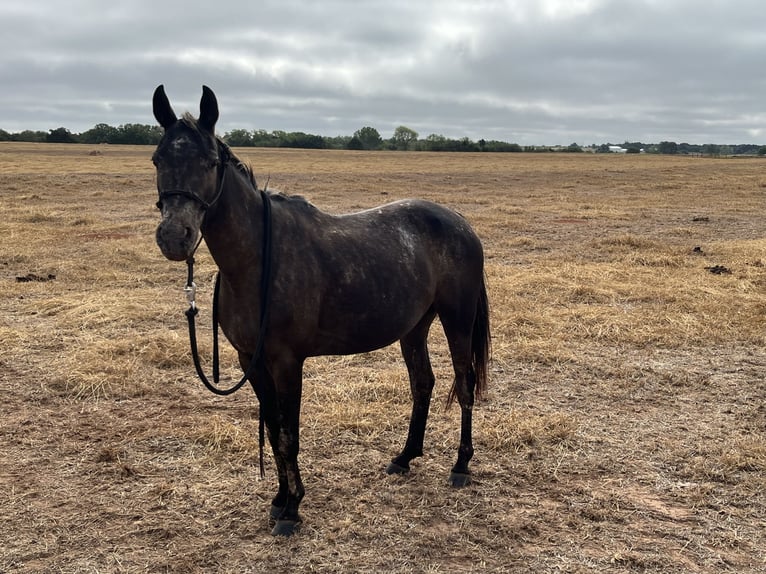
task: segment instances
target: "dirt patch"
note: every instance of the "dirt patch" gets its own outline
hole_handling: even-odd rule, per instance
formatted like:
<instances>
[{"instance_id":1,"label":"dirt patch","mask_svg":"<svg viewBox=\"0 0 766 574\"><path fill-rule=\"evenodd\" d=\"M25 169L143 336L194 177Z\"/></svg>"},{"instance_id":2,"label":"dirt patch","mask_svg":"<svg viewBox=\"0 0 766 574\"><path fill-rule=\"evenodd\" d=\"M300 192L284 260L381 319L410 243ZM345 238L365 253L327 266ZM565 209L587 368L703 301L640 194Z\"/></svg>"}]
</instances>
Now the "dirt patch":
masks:
<instances>
[{"instance_id":1,"label":"dirt patch","mask_svg":"<svg viewBox=\"0 0 766 574\"><path fill-rule=\"evenodd\" d=\"M46 282L51 281L56 279L56 275L51 273L46 274L42 275L35 273L27 273L26 275L20 276L16 276L15 280L19 283L32 282Z\"/></svg>"}]
</instances>

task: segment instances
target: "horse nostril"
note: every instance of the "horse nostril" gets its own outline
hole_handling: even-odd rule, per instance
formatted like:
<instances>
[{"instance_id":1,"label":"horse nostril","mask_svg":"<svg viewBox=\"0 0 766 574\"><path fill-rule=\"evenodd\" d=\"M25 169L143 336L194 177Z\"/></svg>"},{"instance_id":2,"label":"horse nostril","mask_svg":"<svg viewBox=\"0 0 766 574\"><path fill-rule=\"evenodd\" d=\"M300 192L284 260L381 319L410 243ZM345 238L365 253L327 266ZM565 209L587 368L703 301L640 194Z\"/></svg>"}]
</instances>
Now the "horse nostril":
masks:
<instances>
[{"instance_id":1,"label":"horse nostril","mask_svg":"<svg viewBox=\"0 0 766 574\"><path fill-rule=\"evenodd\" d=\"M187 239L187 240L192 238L193 232L192 228L188 227L186 227L184 228L185 232L185 239Z\"/></svg>"}]
</instances>

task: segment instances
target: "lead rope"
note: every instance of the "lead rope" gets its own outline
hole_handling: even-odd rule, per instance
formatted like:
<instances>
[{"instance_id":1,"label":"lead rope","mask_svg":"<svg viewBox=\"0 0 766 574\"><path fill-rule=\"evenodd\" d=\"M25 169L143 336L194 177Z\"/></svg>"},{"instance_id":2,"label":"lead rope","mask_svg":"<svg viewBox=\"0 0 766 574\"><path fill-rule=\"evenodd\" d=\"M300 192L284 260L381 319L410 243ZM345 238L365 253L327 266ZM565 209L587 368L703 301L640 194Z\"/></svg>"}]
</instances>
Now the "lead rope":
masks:
<instances>
[{"instance_id":1,"label":"lead rope","mask_svg":"<svg viewBox=\"0 0 766 574\"><path fill-rule=\"evenodd\" d=\"M239 390L257 370L264 370L263 351L270 310L270 298L272 255L272 231L271 202L265 191L260 190L263 207L263 237L260 315L260 322L257 347L241 380L228 389L221 389L217 386L220 382L220 369L218 337L218 303L221 277L219 271L216 276L213 298L212 320L213 324L213 383L208 379L201 366L197 343L195 318L199 311L195 303L196 286L193 280L194 256L187 258L187 282L185 289L190 306L186 312L192 356L197 375L209 391L219 396L227 396ZM265 443L264 434L264 422L262 405L259 399L259 457L261 478L265 478L264 459L263 452Z\"/></svg>"}]
</instances>

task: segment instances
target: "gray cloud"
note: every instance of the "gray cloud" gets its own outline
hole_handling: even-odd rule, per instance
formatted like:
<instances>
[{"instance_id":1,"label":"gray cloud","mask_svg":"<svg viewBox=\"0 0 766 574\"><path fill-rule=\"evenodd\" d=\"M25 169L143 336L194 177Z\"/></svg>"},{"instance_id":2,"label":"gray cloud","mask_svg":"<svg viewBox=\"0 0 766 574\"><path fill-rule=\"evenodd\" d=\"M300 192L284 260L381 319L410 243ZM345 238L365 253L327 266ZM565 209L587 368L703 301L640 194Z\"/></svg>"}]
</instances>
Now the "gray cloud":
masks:
<instances>
[{"instance_id":1,"label":"gray cloud","mask_svg":"<svg viewBox=\"0 0 766 574\"><path fill-rule=\"evenodd\" d=\"M77 133L98 124L153 123L149 101L154 87L163 82L176 109L196 111L203 82L216 90L221 108L220 133L236 128L299 131L328 135L349 134L369 124L388 137L397 125L407 125L425 136L432 133L535 144L620 142L624 140L741 143L766 141L766 117L760 99L765 84L758 65L766 47L766 11L754 0L743 0L734 5L722 1L588 0L407 1L293 0L207 3L192 7L187 3L138 1L112 6L90 0L63 3L6 0L0 7L4 33L0 39L0 127L9 131L66 127Z\"/></svg>"}]
</instances>

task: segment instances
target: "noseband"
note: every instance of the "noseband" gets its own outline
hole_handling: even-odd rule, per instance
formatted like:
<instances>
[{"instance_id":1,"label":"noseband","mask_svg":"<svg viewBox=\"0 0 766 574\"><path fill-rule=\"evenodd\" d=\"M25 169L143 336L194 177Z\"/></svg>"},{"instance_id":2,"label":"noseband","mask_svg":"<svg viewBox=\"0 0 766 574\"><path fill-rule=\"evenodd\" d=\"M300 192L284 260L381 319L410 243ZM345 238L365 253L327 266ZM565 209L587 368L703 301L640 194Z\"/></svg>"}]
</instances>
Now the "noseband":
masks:
<instances>
[{"instance_id":1,"label":"noseband","mask_svg":"<svg viewBox=\"0 0 766 574\"><path fill-rule=\"evenodd\" d=\"M176 188L165 190L159 192L159 200L156 206L161 209L164 200L169 197L178 196L184 197L197 203L201 206L202 210L206 211L215 205L221 197L223 191L228 163L231 157L231 153L225 144L219 143L219 153L220 157L219 164L220 168L219 173L217 190L216 194L212 200L208 202L192 191L185 189Z\"/></svg>"}]
</instances>

